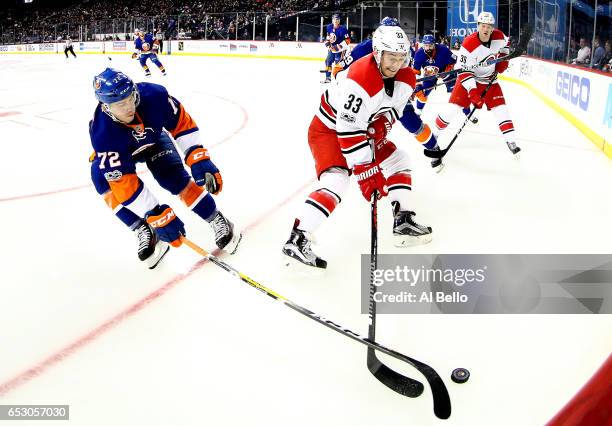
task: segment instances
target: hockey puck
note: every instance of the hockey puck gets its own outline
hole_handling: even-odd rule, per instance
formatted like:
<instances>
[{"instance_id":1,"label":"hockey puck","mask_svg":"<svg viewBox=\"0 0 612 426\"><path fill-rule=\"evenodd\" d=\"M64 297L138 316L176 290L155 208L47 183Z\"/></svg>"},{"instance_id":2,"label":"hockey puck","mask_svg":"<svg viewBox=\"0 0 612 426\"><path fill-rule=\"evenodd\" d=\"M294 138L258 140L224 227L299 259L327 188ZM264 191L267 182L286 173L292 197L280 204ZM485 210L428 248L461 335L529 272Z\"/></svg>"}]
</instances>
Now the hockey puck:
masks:
<instances>
[{"instance_id":1,"label":"hockey puck","mask_svg":"<svg viewBox=\"0 0 612 426\"><path fill-rule=\"evenodd\" d=\"M452 371L451 378L453 382L461 384L467 382L470 376L470 374L468 370L464 368L457 368Z\"/></svg>"}]
</instances>

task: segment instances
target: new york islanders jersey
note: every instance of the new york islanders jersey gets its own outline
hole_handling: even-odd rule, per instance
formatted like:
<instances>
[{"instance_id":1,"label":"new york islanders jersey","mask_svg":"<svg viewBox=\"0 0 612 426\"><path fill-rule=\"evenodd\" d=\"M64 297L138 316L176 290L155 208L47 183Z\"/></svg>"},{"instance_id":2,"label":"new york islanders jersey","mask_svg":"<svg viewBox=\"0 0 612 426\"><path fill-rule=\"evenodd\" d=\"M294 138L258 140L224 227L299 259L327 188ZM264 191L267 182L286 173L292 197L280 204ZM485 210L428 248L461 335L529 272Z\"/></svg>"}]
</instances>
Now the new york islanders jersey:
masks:
<instances>
[{"instance_id":1,"label":"new york islanders jersey","mask_svg":"<svg viewBox=\"0 0 612 426\"><path fill-rule=\"evenodd\" d=\"M156 48L159 44L159 40L155 39L151 33L146 33L143 38L137 37L135 41L135 49L141 53L139 54L145 54L156 53Z\"/></svg>"},{"instance_id":2,"label":"new york islanders jersey","mask_svg":"<svg viewBox=\"0 0 612 426\"><path fill-rule=\"evenodd\" d=\"M339 52L347 49L350 44L350 39L348 31L346 27L340 24L337 28L334 28L333 24L328 24L327 29L327 35L332 51Z\"/></svg>"},{"instance_id":3,"label":"new york islanders jersey","mask_svg":"<svg viewBox=\"0 0 612 426\"><path fill-rule=\"evenodd\" d=\"M508 46L508 39L501 30L495 29L492 33L489 42L485 43L481 42L477 31L465 38L458 53L458 60L454 69L459 69L472 66L476 64L483 63L490 59L494 59L498 57L500 49L504 48ZM483 65L472 70L459 72L458 78L463 86L468 92L472 89L476 87L476 83L488 83L495 70L495 64L487 66Z\"/></svg>"},{"instance_id":4,"label":"new york islanders jersey","mask_svg":"<svg viewBox=\"0 0 612 426\"><path fill-rule=\"evenodd\" d=\"M168 94L167 90L162 86L150 83L136 83L140 99L133 122L129 124L123 124L114 120L102 110L102 104L98 104L89 126L90 137L94 152L91 160L98 165L109 184L112 194L117 202L128 208L137 215L141 217L159 203L136 174L136 163L146 158L146 150L157 143L162 133L166 131L170 133L183 153L193 146L201 144L198 127L178 100Z\"/></svg>"},{"instance_id":5,"label":"new york islanders jersey","mask_svg":"<svg viewBox=\"0 0 612 426\"><path fill-rule=\"evenodd\" d=\"M372 43L372 39L367 39L356 46L344 57L343 62L344 70L348 67L354 62L363 57L373 52Z\"/></svg>"},{"instance_id":6,"label":"new york islanders jersey","mask_svg":"<svg viewBox=\"0 0 612 426\"><path fill-rule=\"evenodd\" d=\"M436 44L433 51L432 55L430 56L421 48L417 51L414 58L413 67L416 70L420 72L421 76L427 76L437 74L451 69L457 61L457 58L448 47L442 44Z\"/></svg>"},{"instance_id":7,"label":"new york islanders jersey","mask_svg":"<svg viewBox=\"0 0 612 426\"><path fill-rule=\"evenodd\" d=\"M372 162L372 152L367 134L368 125L380 116L384 114L391 123L400 118L416 84L416 76L410 67L403 67L392 79L383 79L373 54L369 54L353 63L347 71L338 74L337 78L321 96L320 105L316 115L328 128L336 130L339 144L349 166Z\"/></svg>"}]
</instances>

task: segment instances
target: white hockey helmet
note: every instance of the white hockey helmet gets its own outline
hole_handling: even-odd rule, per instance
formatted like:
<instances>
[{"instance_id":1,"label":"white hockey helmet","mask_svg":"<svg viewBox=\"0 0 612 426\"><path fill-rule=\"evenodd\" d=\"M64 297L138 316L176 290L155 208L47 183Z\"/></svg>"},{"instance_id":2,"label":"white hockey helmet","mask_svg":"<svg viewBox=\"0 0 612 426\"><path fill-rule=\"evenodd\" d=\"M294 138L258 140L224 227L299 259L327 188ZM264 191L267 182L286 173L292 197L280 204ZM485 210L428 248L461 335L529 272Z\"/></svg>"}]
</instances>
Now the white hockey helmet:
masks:
<instances>
[{"instance_id":1,"label":"white hockey helmet","mask_svg":"<svg viewBox=\"0 0 612 426\"><path fill-rule=\"evenodd\" d=\"M374 56L378 64L380 63L383 51L398 53L406 53L408 62L410 58L409 40L403 30L397 26L379 26L373 36L373 46Z\"/></svg>"},{"instance_id":2,"label":"white hockey helmet","mask_svg":"<svg viewBox=\"0 0 612 426\"><path fill-rule=\"evenodd\" d=\"M477 19L477 23L483 23L493 25L495 24L495 19L492 13L490 12L483 11L478 15Z\"/></svg>"}]
</instances>

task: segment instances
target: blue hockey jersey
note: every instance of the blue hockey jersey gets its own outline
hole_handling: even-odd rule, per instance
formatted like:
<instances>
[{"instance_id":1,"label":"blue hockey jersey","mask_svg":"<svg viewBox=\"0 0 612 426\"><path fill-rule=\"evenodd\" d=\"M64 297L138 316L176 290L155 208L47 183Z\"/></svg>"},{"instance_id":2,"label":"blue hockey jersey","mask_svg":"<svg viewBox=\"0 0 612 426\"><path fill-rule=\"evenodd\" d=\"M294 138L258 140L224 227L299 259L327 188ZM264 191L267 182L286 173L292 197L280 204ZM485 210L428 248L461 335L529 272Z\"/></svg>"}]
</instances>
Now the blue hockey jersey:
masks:
<instances>
[{"instance_id":1,"label":"blue hockey jersey","mask_svg":"<svg viewBox=\"0 0 612 426\"><path fill-rule=\"evenodd\" d=\"M136 50L140 51L141 54L145 54L156 53L159 42L157 39L155 39L151 33L145 33L144 38L138 37L134 40Z\"/></svg>"},{"instance_id":2,"label":"blue hockey jersey","mask_svg":"<svg viewBox=\"0 0 612 426\"><path fill-rule=\"evenodd\" d=\"M333 24L327 24L327 32L328 36L334 33L335 39L332 43L330 40L330 45L335 48L339 50L345 50L343 49L338 49L343 41L347 47L350 42L350 39L348 31L346 27L340 24L337 28L334 28Z\"/></svg>"},{"instance_id":3,"label":"blue hockey jersey","mask_svg":"<svg viewBox=\"0 0 612 426\"><path fill-rule=\"evenodd\" d=\"M109 185L115 199L141 217L156 205L156 201L136 174L136 164L145 156L140 154L158 143L164 129L173 136L179 148L184 152L193 146L200 144L198 127L178 100L171 96L163 86L151 83L136 83L140 99L133 122L129 124L124 124L114 120L102 110L102 104L98 104L89 126L90 137L94 152L91 159L101 170Z\"/></svg>"},{"instance_id":4,"label":"blue hockey jersey","mask_svg":"<svg viewBox=\"0 0 612 426\"><path fill-rule=\"evenodd\" d=\"M450 68L452 69L457 61L456 57L446 45L440 44L436 44L433 51L432 55L430 56L425 52L423 48L419 48L415 55L414 59L413 68L421 72L421 76L428 76L443 72Z\"/></svg>"}]
</instances>

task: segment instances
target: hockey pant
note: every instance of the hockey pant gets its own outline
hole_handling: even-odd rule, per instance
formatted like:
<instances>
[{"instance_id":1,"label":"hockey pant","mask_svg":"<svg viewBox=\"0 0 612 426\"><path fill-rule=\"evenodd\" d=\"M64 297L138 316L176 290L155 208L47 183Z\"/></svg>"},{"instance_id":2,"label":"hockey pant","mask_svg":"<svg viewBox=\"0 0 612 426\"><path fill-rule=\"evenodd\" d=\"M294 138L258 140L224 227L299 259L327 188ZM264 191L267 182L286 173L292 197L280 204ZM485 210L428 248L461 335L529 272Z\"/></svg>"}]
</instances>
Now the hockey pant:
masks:
<instances>
[{"instance_id":1,"label":"hockey pant","mask_svg":"<svg viewBox=\"0 0 612 426\"><path fill-rule=\"evenodd\" d=\"M309 145L315 161L315 167L319 181L318 188L309 195L300 209L297 218L299 222L298 229L312 233L335 209L341 201L349 185L350 175L349 169L345 159L342 154L335 130L329 129L315 116L310 126L308 135ZM376 159L381 162L381 167L386 178L389 191L388 197L391 202L398 201L402 210L407 210L410 202L410 195L412 183L411 179L410 162L408 156L404 151L398 150L393 142L383 139L376 144Z\"/></svg>"},{"instance_id":2,"label":"hockey pant","mask_svg":"<svg viewBox=\"0 0 612 426\"><path fill-rule=\"evenodd\" d=\"M147 65L147 61L150 59L160 70L160 71L164 72L165 70L164 66L162 64L155 53L143 54L141 53L139 60L140 64L144 70L146 74L150 73L149 68Z\"/></svg>"},{"instance_id":3,"label":"hockey pant","mask_svg":"<svg viewBox=\"0 0 612 426\"><path fill-rule=\"evenodd\" d=\"M507 107L501 86L497 82L492 84L485 96L484 100L488 110L492 111L498 124L499 129L507 143L514 142L514 126ZM437 116L435 124L437 134L444 130L461 111L466 108L470 108L471 103L466 89L461 84L457 84L454 88L446 108ZM488 84L477 83L477 89L483 92Z\"/></svg>"},{"instance_id":4,"label":"hockey pant","mask_svg":"<svg viewBox=\"0 0 612 426\"><path fill-rule=\"evenodd\" d=\"M157 143L153 146L138 154L137 162L145 162L153 177L160 186L172 194L178 196L189 208L206 221L211 221L216 211L216 204L212 196L201 187L196 185L183 165L182 159L172 141L166 133L162 132ZM132 229L138 224L141 218L127 208L118 203L114 198L107 181L100 166L100 161L97 157L91 164L91 177L97 192L102 195L115 214L124 224Z\"/></svg>"}]
</instances>

